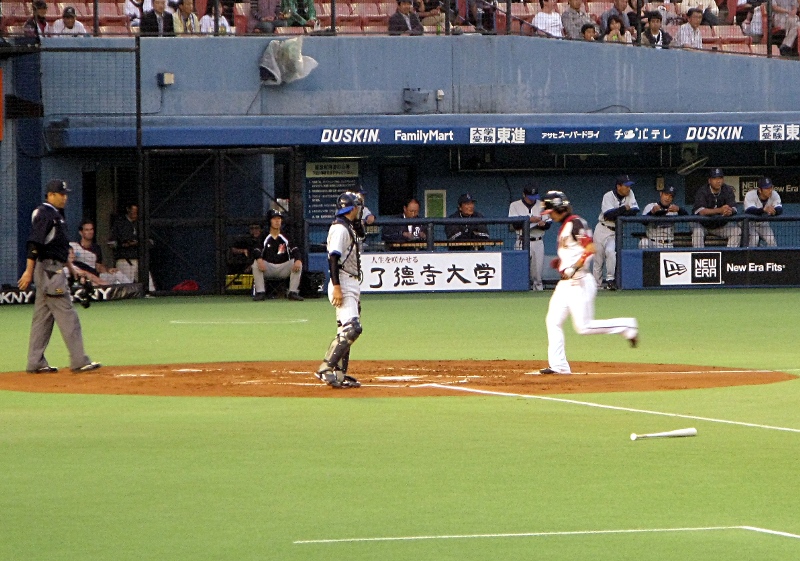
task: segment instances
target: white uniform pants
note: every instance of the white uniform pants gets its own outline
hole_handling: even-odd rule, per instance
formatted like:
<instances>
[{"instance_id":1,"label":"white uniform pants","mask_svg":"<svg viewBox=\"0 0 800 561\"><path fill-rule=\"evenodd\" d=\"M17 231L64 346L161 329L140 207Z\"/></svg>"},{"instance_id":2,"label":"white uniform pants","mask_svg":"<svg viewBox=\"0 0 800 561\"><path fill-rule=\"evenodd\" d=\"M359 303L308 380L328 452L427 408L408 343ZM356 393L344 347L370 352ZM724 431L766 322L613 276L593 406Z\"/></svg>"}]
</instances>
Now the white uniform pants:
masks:
<instances>
[{"instance_id":1,"label":"white uniform pants","mask_svg":"<svg viewBox=\"0 0 800 561\"><path fill-rule=\"evenodd\" d=\"M777 247L777 242L772 229L768 223L764 222L751 222L749 226L749 236L748 247L758 247L760 239L763 239L767 247Z\"/></svg>"},{"instance_id":2,"label":"white uniform pants","mask_svg":"<svg viewBox=\"0 0 800 561\"><path fill-rule=\"evenodd\" d=\"M529 257L530 289L539 291L543 290L542 276L544 265L545 250L542 238L530 241ZM519 250L523 248L522 240L518 239L514 248Z\"/></svg>"},{"instance_id":3,"label":"white uniform pants","mask_svg":"<svg viewBox=\"0 0 800 561\"><path fill-rule=\"evenodd\" d=\"M298 292L301 279L302 269L296 272L292 271L294 261L290 259L289 261L279 264L270 263L265 261L266 270L262 272L258 267L257 261L254 261L252 266L253 276L253 285L255 293L261 293L265 292L265 279L280 278L289 278L289 292Z\"/></svg>"},{"instance_id":4,"label":"white uniform pants","mask_svg":"<svg viewBox=\"0 0 800 561\"><path fill-rule=\"evenodd\" d=\"M622 334L627 340L636 337L638 333L638 324L636 318L618 318L602 320L594 320L594 302L597 290L594 278L587 274L580 279L562 280L558 282L550 301L546 321L548 337L548 362L551 369L560 373L571 373L570 366L566 358L564 333L562 327L567 316L571 316L574 329L580 335L608 334Z\"/></svg>"},{"instance_id":5,"label":"white uniform pants","mask_svg":"<svg viewBox=\"0 0 800 561\"><path fill-rule=\"evenodd\" d=\"M742 230L740 224L731 222L717 228L706 228L699 223L692 222L692 242L694 247L705 247L705 236L707 232L716 236L727 239L727 247L740 247Z\"/></svg>"},{"instance_id":6,"label":"white uniform pants","mask_svg":"<svg viewBox=\"0 0 800 561\"><path fill-rule=\"evenodd\" d=\"M616 268L616 246L615 248L616 236L615 232L600 222L595 229L593 240L596 246L597 251L593 259L593 273L597 284L600 285L603 281L602 271L604 262L606 270L605 281L614 281Z\"/></svg>"},{"instance_id":7,"label":"white uniform pants","mask_svg":"<svg viewBox=\"0 0 800 561\"><path fill-rule=\"evenodd\" d=\"M352 319L360 317L360 285L358 280L343 272L340 272L340 286L342 291L343 301L341 306L335 307L336 317L339 327L337 332L341 330L342 326ZM333 290L333 283L328 282L328 294L329 300L332 304Z\"/></svg>"}]
</instances>

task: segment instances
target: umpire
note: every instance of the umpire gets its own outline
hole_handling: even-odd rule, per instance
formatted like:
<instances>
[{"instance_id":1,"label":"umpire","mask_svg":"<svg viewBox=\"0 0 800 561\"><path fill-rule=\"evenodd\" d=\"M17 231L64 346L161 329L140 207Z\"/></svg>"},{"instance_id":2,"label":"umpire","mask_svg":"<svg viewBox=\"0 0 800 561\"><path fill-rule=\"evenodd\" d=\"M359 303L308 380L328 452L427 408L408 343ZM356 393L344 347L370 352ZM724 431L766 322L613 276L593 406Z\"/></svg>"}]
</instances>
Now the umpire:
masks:
<instances>
[{"instance_id":1,"label":"umpire","mask_svg":"<svg viewBox=\"0 0 800 561\"><path fill-rule=\"evenodd\" d=\"M52 333L54 322L57 323L70 355L70 366L73 372L84 372L98 369L102 364L90 360L85 353L80 322L72 303L72 298L64 266L68 268L71 275L75 276L74 269L68 261L69 244L63 211L66 205L69 190L65 181L54 179L46 184L46 201L35 209L32 215L32 230L28 239L26 268L18 282L19 290L27 290L32 280L35 285L35 300L26 370L30 373L53 373L59 370L49 365L44 354Z\"/></svg>"}]
</instances>

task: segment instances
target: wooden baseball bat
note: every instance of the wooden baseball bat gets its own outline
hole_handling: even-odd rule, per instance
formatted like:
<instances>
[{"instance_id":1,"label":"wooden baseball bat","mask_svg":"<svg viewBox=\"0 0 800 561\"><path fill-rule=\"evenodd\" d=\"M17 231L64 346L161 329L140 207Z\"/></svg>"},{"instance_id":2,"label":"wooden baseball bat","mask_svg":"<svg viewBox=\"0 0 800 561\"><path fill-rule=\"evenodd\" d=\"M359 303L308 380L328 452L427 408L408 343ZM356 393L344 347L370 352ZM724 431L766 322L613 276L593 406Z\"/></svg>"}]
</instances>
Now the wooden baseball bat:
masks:
<instances>
[{"instance_id":1,"label":"wooden baseball bat","mask_svg":"<svg viewBox=\"0 0 800 561\"><path fill-rule=\"evenodd\" d=\"M657 438L680 437L696 436L697 432L696 428L688 428L684 429L680 429L671 431L646 434L640 434L632 433L630 438L633 441L646 438Z\"/></svg>"}]
</instances>

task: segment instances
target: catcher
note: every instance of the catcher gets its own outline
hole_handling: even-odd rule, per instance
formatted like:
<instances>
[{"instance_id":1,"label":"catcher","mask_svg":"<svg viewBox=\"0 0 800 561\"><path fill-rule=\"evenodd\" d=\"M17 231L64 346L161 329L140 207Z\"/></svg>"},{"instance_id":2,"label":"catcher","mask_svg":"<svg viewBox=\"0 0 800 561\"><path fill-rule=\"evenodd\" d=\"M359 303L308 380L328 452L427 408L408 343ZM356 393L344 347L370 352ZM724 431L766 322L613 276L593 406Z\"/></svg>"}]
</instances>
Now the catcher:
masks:
<instances>
[{"instance_id":1,"label":"catcher","mask_svg":"<svg viewBox=\"0 0 800 561\"><path fill-rule=\"evenodd\" d=\"M351 346L358 338L362 332L360 321L360 250L355 225L362 221L363 202L356 193L346 192L338 197L336 216L329 230L327 244L330 279L328 286L328 296L331 303L336 308L337 333L315 375L322 381L334 388L356 388L361 386L357 380L347 374Z\"/></svg>"}]
</instances>

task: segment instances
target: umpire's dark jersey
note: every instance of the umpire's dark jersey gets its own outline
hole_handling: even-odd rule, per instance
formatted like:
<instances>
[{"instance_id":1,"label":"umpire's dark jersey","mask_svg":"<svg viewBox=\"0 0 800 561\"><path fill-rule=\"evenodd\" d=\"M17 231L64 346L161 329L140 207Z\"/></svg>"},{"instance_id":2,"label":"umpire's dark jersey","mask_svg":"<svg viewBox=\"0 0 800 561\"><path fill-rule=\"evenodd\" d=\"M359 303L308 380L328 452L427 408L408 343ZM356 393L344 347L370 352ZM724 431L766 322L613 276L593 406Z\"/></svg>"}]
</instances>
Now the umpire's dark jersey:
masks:
<instances>
[{"instance_id":1,"label":"umpire's dark jersey","mask_svg":"<svg viewBox=\"0 0 800 561\"><path fill-rule=\"evenodd\" d=\"M66 263L69 253L69 242L65 220L62 212L46 202L35 208L32 219L32 230L28 240L28 257L40 261L48 259L60 262Z\"/></svg>"}]
</instances>

